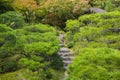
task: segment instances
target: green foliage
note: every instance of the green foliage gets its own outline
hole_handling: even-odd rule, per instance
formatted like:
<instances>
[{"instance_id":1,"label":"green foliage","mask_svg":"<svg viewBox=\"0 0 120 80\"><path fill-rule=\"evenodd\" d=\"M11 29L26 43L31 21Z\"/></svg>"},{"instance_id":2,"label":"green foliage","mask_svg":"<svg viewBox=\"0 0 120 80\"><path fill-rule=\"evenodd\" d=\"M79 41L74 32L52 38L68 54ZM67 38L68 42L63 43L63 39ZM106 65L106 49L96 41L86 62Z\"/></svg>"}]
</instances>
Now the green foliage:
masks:
<instances>
[{"instance_id":1,"label":"green foliage","mask_svg":"<svg viewBox=\"0 0 120 80\"><path fill-rule=\"evenodd\" d=\"M68 72L68 78L65 80L112 80L119 79L118 75L120 75L119 70L119 59L120 55L119 54L120 52L116 50L120 50L120 45L119 47L120 41L120 37L119 39L120 32L119 28L120 12L117 11L113 12L108 12L100 14L97 14L85 15L78 18L78 23L76 23L73 25L69 25L71 22L68 21L66 24L67 25L66 29L67 28L71 27L76 28L74 25L76 25L80 24L76 32L75 30L73 35L72 30L70 30L67 32L67 36L66 41L68 45L72 42L74 43L72 48L74 52L77 56L73 62L69 67ZM77 21L75 20L74 20L72 21ZM82 22L82 26L81 24Z\"/></svg>"},{"instance_id":2,"label":"green foliage","mask_svg":"<svg viewBox=\"0 0 120 80\"><path fill-rule=\"evenodd\" d=\"M9 11L11 12L7 12L0 15L0 23L3 24L7 24L5 25L9 26L14 29L21 27L23 27L25 24L24 18L21 13L13 11Z\"/></svg>"},{"instance_id":3,"label":"green foliage","mask_svg":"<svg viewBox=\"0 0 120 80\"><path fill-rule=\"evenodd\" d=\"M38 18L39 17L38 19L43 23L47 23L55 26L60 26L62 29L65 25L65 21L68 19L74 19L78 17L78 16L88 12L88 10L89 6L90 8L89 1L81 0L76 0L72 1L70 0L62 1L64 0L60 1L58 0L50 1L52 0L49 0L45 1L40 1L41 3L40 2L41 6L36 10L36 14Z\"/></svg>"},{"instance_id":4,"label":"green foliage","mask_svg":"<svg viewBox=\"0 0 120 80\"><path fill-rule=\"evenodd\" d=\"M97 44L101 44L101 42L104 46L116 49L119 49L119 41L117 39L119 39L118 34L119 36L119 26L120 12L116 11L114 12L109 12L102 14L95 14L87 15L79 17L78 21L80 22L73 24L76 25L81 24L78 28L76 32L75 30L73 35L73 33L70 33L74 30L69 30L69 32L67 32L67 38L66 38L68 45L72 42L77 46L73 46L77 52L77 50L76 50L78 46L82 48L83 47L87 47L91 46L92 47L96 45L96 47L101 47ZM74 26L68 24L70 24L73 22L69 22L69 19L67 23L66 22L67 27L65 28L68 28L72 26L73 28L77 28ZM77 20L72 20L75 21ZM109 37L110 39L107 38ZM114 39L115 37L116 39ZM77 45L75 44L79 44ZM79 51L79 48L78 49Z\"/></svg>"},{"instance_id":5,"label":"green foliage","mask_svg":"<svg viewBox=\"0 0 120 80\"><path fill-rule=\"evenodd\" d=\"M1 24L0 24L0 32L12 31L13 30L5 25Z\"/></svg>"},{"instance_id":6,"label":"green foliage","mask_svg":"<svg viewBox=\"0 0 120 80\"><path fill-rule=\"evenodd\" d=\"M23 48L25 58L21 58L19 61L20 66L23 66L21 67L32 69L30 70L34 71L40 72L41 69L42 71L40 75L42 76L43 75L42 79L45 80L53 78L51 77L46 77L50 75L48 74L51 74L51 72L47 73L49 68L55 69L56 70L60 70L62 69L62 65L60 57L56 54L59 48L59 42L56 36L56 34L55 29L48 25L38 24L39 25L35 25L24 27L23 29L27 32L23 32L25 33L23 39L24 37L26 41L28 42L24 44L24 50ZM57 64L58 66L55 65ZM21 36L23 36L22 34Z\"/></svg>"},{"instance_id":7,"label":"green foliage","mask_svg":"<svg viewBox=\"0 0 120 80\"><path fill-rule=\"evenodd\" d=\"M4 25L0 24L0 38L1 42L0 47L0 53L1 57L0 55L1 58L6 56L10 55L9 51L11 50L12 53L11 47L13 47L16 40L16 38L13 30L10 28Z\"/></svg>"},{"instance_id":8,"label":"green foliage","mask_svg":"<svg viewBox=\"0 0 120 80\"><path fill-rule=\"evenodd\" d=\"M66 24L66 28L67 30L72 32L73 33L79 30L80 25L79 21L75 20L67 20Z\"/></svg>"},{"instance_id":9,"label":"green foliage","mask_svg":"<svg viewBox=\"0 0 120 80\"><path fill-rule=\"evenodd\" d=\"M120 8L119 4L120 6L120 1L118 0L108 0L105 2L106 6L105 4L105 9L108 11L112 11L119 10L120 12Z\"/></svg>"},{"instance_id":10,"label":"green foliage","mask_svg":"<svg viewBox=\"0 0 120 80\"><path fill-rule=\"evenodd\" d=\"M60 57L57 53L59 49L59 42L56 35L56 30L52 27L48 25L38 24L24 27L20 29L16 29L14 30L11 28L7 26L1 24L0 27L0 41L1 39L0 46L0 73L4 73L14 71L20 68L24 68L32 70L33 72L37 72L36 76L40 77L43 80L48 80L52 79L55 74L52 73L47 70L51 69L54 71L61 70L62 70L62 61ZM51 75L49 78L48 76L51 74ZM45 75L42 77L40 76ZM37 79L32 79L35 80ZM37 80L39 80L38 78Z\"/></svg>"},{"instance_id":11,"label":"green foliage","mask_svg":"<svg viewBox=\"0 0 120 80\"><path fill-rule=\"evenodd\" d=\"M53 69L57 70L61 70L62 72L63 68L63 63L60 62L62 62L62 58L58 55L57 54L53 54L49 60L51 61L51 64L49 65L51 65Z\"/></svg>"},{"instance_id":12,"label":"green foliage","mask_svg":"<svg viewBox=\"0 0 120 80\"><path fill-rule=\"evenodd\" d=\"M40 63L32 60L28 60L27 58L22 58L19 60L19 64L23 66L23 67L27 67L27 68L32 70L35 71L39 69L40 67Z\"/></svg>"},{"instance_id":13,"label":"green foliage","mask_svg":"<svg viewBox=\"0 0 120 80\"><path fill-rule=\"evenodd\" d=\"M0 76L0 80L16 80L23 79L28 80L26 79L33 80L42 80L36 72L33 72L28 69L21 69L17 71L4 74L1 74Z\"/></svg>"},{"instance_id":14,"label":"green foliage","mask_svg":"<svg viewBox=\"0 0 120 80\"><path fill-rule=\"evenodd\" d=\"M0 24L0 41L1 39L0 46L0 70L1 68L0 73L3 73L13 71L17 69L17 62L16 64L17 60L18 58L19 60L19 54L18 56L14 54L17 52L14 50L14 47L16 43L16 36L14 30L9 27L2 24Z\"/></svg>"},{"instance_id":15,"label":"green foliage","mask_svg":"<svg viewBox=\"0 0 120 80\"><path fill-rule=\"evenodd\" d=\"M78 56L75 59L73 63L73 64L70 65L68 71L68 78L65 80L92 80L90 79L95 80L113 80L118 79L116 80L120 79L118 75L120 75L119 69L120 67L119 60L120 62L120 52L116 50L108 48L83 48L85 49L81 49Z\"/></svg>"},{"instance_id":16,"label":"green foliage","mask_svg":"<svg viewBox=\"0 0 120 80\"><path fill-rule=\"evenodd\" d=\"M80 33L74 35L75 40L74 38L74 40L81 41L85 41L90 42L88 41L93 41L101 36L103 28L102 30L102 28L92 27L86 26L79 29L81 30ZM76 38L77 38L77 39L76 40ZM78 39L80 40L77 40Z\"/></svg>"},{"instance_id":17,"label":"green foliage","mask_svg":"<svg viewBox=\"0 0 120 80\"><path fill-rule=\"evenodd\" d=\"M34 32L44 33L47 32L52 32L53 31L54 33L55 29L54 28L48 25L39 24L37 25L33 25L22 28L27 31Z\"/></svg>"},{"instance_id":18,"label":"green foliage","mask_svg":"<svg viewBox=\"0 0 120 80\"><path fill-rule=\"evenodd\" d=\"M68 43L67 46L68 48L72 48L74 46L74 42L72 41Z\"/></svg>"},{"instance_id":19,"label":"green foliage","mask_svg":"<svg viewBox=\"0 0 120 80\"><path fill-rule=\"evenodd\" d=\"M25 16L25 22L29 24L34 24L35 22L36 16L36 12L34 11L38 9L39 2L38 4L37 0L24 0L26 1L20 0L14 0L14 2L12 3L14 10L19 11Z\"/></svg>"},{"instance_id":20,"label":"green foliage","mask_svg":"<svg viewBox=\"0 0 120 80\"><path fill-rule=\"evenodd\" d=\"M12 61L4 61L1 66L0 66L2 70L0 71L3 72L8 72L16 70L17 66L16 62L11 60ZM15 66L16 66L16 67L15 68Z\"/></svg>"},{"instance_id":21,"label":"green foliage","mask_svg":"<svg viewBox=\"0 0 120 80\"><path fill-rule=\"evenodd\" d=\"M59 71L62 70L63 65L60 57L57 53L59 49L59 42L57 38L57 34L55 28L48 25L39 24L27 26L25 26L25 22L32 24L35 22L47 23L51 25L60 26L63 28L65 25L65 20L66 22L66 26L65 30L67 31L66 38L67 47L72 48L74 52L78 56L75 60L70 66L68 70L68 80L84 80L88 79L99 80L106 80L106 79L110 80L119 79L119 51L114 50L112 49L116 49L120 50L120 36L119 38L120 32L119 24L120 18L120 11L119 13L120 7L119 8L120 0L60 0L22 0L0 0L0 6L1 8L0 13L0 71L0 80L16 80L21 79L21 80L25 79L34 80L58 80L61 75ZM89 13L89 7L98 7L104 9L108 11L116 11L114 12L108 12L101 14L94 14L82 16L84 14ZM81 16L77 21L76 18L79 16ZM25 67L25 70L18 70ZM7 12L5 11L14 10L14 11ZM67 19L73 19L75 20L70 20L66 21ZM8 75L7 72L11 72ZM21 13L17 12L20 11Z\"/></svg>"},{"instance_id":22,"label":"green foliage","mask_svg":"<svg viewBox=\"0 0 120 80\"><path fill-rule=\"evenodd\" d=\"M118 5L120 5L120 1L118 0L91 0L90 2L91 6L96 7L98 7L104 9L108 11L111 11L120 10L120 6Z\"/></svg>"},{"instance_id":23,"label":"green foliage","mask_svg":"<svg viewBox=\"0 0 120 80\"><path fill-rule=\"evenodd\" d=\"M51 79L47 79L45 77L46 75L47 74L42 74L42 72L39 76L37 72L34 72L28 69L21 69L16 71L3 74L0 74L0 80L19 80L20 79L29 80L27 79L32 80L49 80ZM63 76L62 72L53 70L54 69L50 69L46 72L49 73L49 76L46 76L53 79L53 80L57 80L61 79L62 75ZM44 76L45 79L42 79ZM54 75L54 76L53 77L53 75Z\"/></svg>"},{"instance_id":24,"label":"green foliage","mask_svg":"<svg viewBox=\"0 0 120 80\"><path fill-rule=\"evenodd\" d=\"M107 47L110 48L119 49L119 24L118 24L120 16L119 14L120 14L119 12L108 12L110 13L98 14L87 15L79 17L79 23L83 23L82 24L78 29L80 30L75 31L74 34L71 34L70 31L67 34L67 41L69 45L71 43L69 42L74 42L73 47L74 53L78 54L79 58L78 56L73 63L73 64L70 65L68 72L68 80L82 80L87 79L100 80L104 80L109 79L107 80L119 79L119 77L115 76L120 74L117 71L116 68L113 68L113 66L114 64L114 67L119 67L119 66L115 64L118 60L120 58L116 58L119 53L111 49L107 49ZM114 62L110 62L110 64L106 62L106 57L112 60L109 60ZM112 59L114 54L114 56L117 56L113 58L115 59ZM104 77L100 77L103 75L105 75ZM111 65L112 67L107 67ZM88 48L89 49L84 49L84 48ZM108 76L112 76L112 78L110 77ZM71 35L72 37L70 40ZM112 56L110 55L111 53L112 55ZM77 22L76 25L78 24ZM67 24L69 24L68 22ZM71 26L70 24L69 26ZM73 25L72 27L74 27ZM115 74L117 73L119 74ZM102 48L104 49L101 49ZM78 75L75 75L76 74Z\"/></svg>"},{"instance_id":25,"label":"green foliage","mask_svg":"<svg viewBox=\"0 0 120 80\"><path fill-rule=\"evenodd\" d=\"M0 0L0 8L1 6L0 13L1 13L13 10L12 6L12 2L15 0Z\"/></svg>"},{"instance_id":26,"label":"green foliage","mask_svg":"<svg viewBox=\"0 0 120 80\"><path fill-rule=\"evenodd\" d=\"M32 54L43 55L41 54L45 55L43 54L50 55L51 55L57 52L58 48L58 44L57 46L53 45L53 43L50 43L46 42L48 43L44 42L39 42L35 43L27 44L25 46L25 53L28 54ZM36 48L36 46L37 46L37 47Z\"/></svg>"}]
</instances>

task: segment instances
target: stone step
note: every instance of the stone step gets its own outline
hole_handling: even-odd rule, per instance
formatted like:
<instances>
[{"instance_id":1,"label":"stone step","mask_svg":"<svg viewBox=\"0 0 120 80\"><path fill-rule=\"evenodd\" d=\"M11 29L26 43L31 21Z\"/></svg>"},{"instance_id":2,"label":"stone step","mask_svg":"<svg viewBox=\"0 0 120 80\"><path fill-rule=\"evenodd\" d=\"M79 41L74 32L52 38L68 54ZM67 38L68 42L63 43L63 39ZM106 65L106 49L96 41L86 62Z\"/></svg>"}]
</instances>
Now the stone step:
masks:
<instances>
[{"instance_id":1,"label":"stone step","mask_svg":"<svg viewBox=\"0 0 120 80\"><path fill-rule=\"evenodd\" d=\"M69 57L74 56L72 54L66 55L58 54L62 57L61 58L65 57Z\"/></svg>"},{"instance_id":2,"label":"stone step","mask_svg":"<svg viewBox=\"0 0 120 80\"><path fill-rule=\"evenodd\" d=\"M63 66L68 66L68 64L63 64Z\"/></svg>"},{"instance_id":3,"label":"stone step","mask_svg":"<svg viewBox=\"0 0 120 80\"><path fill-rule=\"evenodd\" d=\"M59 43L60 47L64 47L64 44L61 43L60 45Z\"/></svg>"},{"instance_id":4,"label":"stone step","mask_svg":"<svg viewBox=\"0 0 120 80\"><path fill-rule=\"evenodd\" d=\"M66 57L70 57L74 55L72 54L58 54L62 57L60 58L64 57L62 58Z\"/></svg>"},{"instance_id":5,"label":"stone step","mask_svg":"<svg viewBox=\"0 0 120 80\"><path fill-rule=\"evenodd\" d=\"M67 54L72 54L72 52L68 51L70 52L67 52L59 51L58 54L64 54L62 55Z\"/></svg>"},{"instance_id":6,"label":"stone step","mask_svg":"<svg viewBox=\"0 0 120 80\"><path fill-rule=\"evenodd\" d=\"M62 41L60 41L60 44L64 44L64 42Z\"/></svg>"},{"instance_id":7,"label":"stone step","mask_svg":"<svg viewBox=\"0 0 120 80\"><path fill-rule=\"evenodd\" d=\"M73 60L75 58L71 56L72 57L67 57L69 56L65 57L62 57L62 59L66 61Z\"/></svg>"},{"instance_id":8,"label":"stone step","mask_svg":"<svg viewBox=\"0 0 120 80\"><path fill-rule=\"evenodd\" d=\"M73 62L71 61L63 61L63 64L71 64Z\"/></svg>"},{"instance_id":9,"label":"stone step","mask_svg":"<svg viewBox=\"0 0 120 80\"><path fill-rule=\"evenodd\" d=\"M67 48L63 47L64 48L61 48L59 52L65 52L63 53L69 52L71 51Z\"/></svg>"},{"instance_id":10,"label":"stone step","mask_svg":"<svg viewBox=\"0 0 120 80\"><path fill-rule=\"evenodd\" d=\"M58 54L62 57L70 57L74 55L71 53L66 53L64 54Z\"/></svg>"},{"instance_id":11,"label":"stone step","mask_svg":"<svg viewBox=\"0 0 120 80\"><path fill-rule=\"evenodd\" d=\"M68 66L63 66L66 71L68 68Z\"/></svg>"},{"instance_id":12,"label":"stone step","mask_svg":"<svg viewBox=\"0 0 120 80\"><path fill-rule=\"evenodd\" d=\"M62 56L63 59L67 58L74 59L74 56Z\"/></svg>"}]
</instances>

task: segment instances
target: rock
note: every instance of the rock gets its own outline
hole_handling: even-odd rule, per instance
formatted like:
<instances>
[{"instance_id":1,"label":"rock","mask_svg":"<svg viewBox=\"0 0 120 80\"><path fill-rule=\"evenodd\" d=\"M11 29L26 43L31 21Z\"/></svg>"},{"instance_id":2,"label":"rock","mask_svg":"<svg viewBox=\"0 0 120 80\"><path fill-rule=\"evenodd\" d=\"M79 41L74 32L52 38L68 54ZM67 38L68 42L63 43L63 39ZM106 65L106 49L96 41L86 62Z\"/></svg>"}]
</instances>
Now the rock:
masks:
<instances>
[{"instance_id":1,"label":"rock","mask_svg":"<svg viewBox=\"0 0 120 80\"><path fill-rule=\"evenodd\" d=\"M99 8L93 7L91 9L90 7L90 12L97 13L103 13L107 11L104 10Z\"/></svg>"}]
</instances>

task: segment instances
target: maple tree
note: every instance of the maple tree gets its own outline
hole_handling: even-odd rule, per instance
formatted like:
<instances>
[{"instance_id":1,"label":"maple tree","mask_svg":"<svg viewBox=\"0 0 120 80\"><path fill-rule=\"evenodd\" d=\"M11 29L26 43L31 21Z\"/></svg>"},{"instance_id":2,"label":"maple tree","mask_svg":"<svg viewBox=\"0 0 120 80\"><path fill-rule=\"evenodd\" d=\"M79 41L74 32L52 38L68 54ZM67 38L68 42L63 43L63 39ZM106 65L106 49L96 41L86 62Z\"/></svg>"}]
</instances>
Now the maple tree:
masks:
<instances>
[{"instance_id":1,"label":"maple tree","mask_svg":"<svg viewBox=\"0 0 120 80\"><path fill-rule=\"evenodd\" d=\"M29 23L33 23L35 19L35 11L37 8L38 7L36 1L34 0L15 0L13 4L15 10L19 10L19 11L23 12L23 13L26 17L26 22Z\"/></svg>"}]
</instances>

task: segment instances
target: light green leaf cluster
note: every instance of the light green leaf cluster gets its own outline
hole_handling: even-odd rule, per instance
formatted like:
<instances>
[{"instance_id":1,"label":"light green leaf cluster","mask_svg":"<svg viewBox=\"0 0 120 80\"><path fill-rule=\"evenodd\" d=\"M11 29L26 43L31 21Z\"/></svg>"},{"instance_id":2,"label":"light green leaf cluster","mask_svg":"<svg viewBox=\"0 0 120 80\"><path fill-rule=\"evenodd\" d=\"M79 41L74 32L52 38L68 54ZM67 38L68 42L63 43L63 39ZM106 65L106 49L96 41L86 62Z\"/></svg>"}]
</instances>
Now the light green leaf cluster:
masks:
<instances>
[{"instance_id":1,"label":"light green leaf cluster","mask_svg":"<svg viewBox=\"0 0 120 80\"><path fill-rule=\"evenodd\" d=\"M76 56L76 57L72 64L70 64L68 71L68 78L65 80L119 80L118 74L119 75L120 75L119 70L120 52L120 36L119 38L120 32L119 24L120 18L120 12L116 11L114 12L109 12L98 14L93 14L81 16L77 21L79 23L75 23L76 25L80 23L82 23L83 24L79 26L77 31L74 31L74 35L71 31L73 30L69 30L67 33L66 43L67 42L69 46L73 41L72 47L70 48L72 48ZM66 25L68 26L70 26L65 28L69 28L70 27L72 26L68 24L73 24L71 23L77 20L73 20L72 22L69 21L68 20ZM76 28L74 25L71 27L75 28Z\"/></svg>"},{"instance_id":2,"label":"light green leaf cluster","mask_svg":"<svg viewBox=\"0 0 120 80\"><path fill-rule=\"evenodd\" d=\"M108 48L83 48L85 49L81 49L80 54L78 54L78 55L75 59L73 63L73 65L72 63L69 67L68 74L69 74L67 79L65 80L113 80L118 79L116 80L120 79L118 75L120 75L119 68L120 68L119 64L120 65L119 63L120 59L120 52L116 50Z\"/></svg>"}]
</instances>

